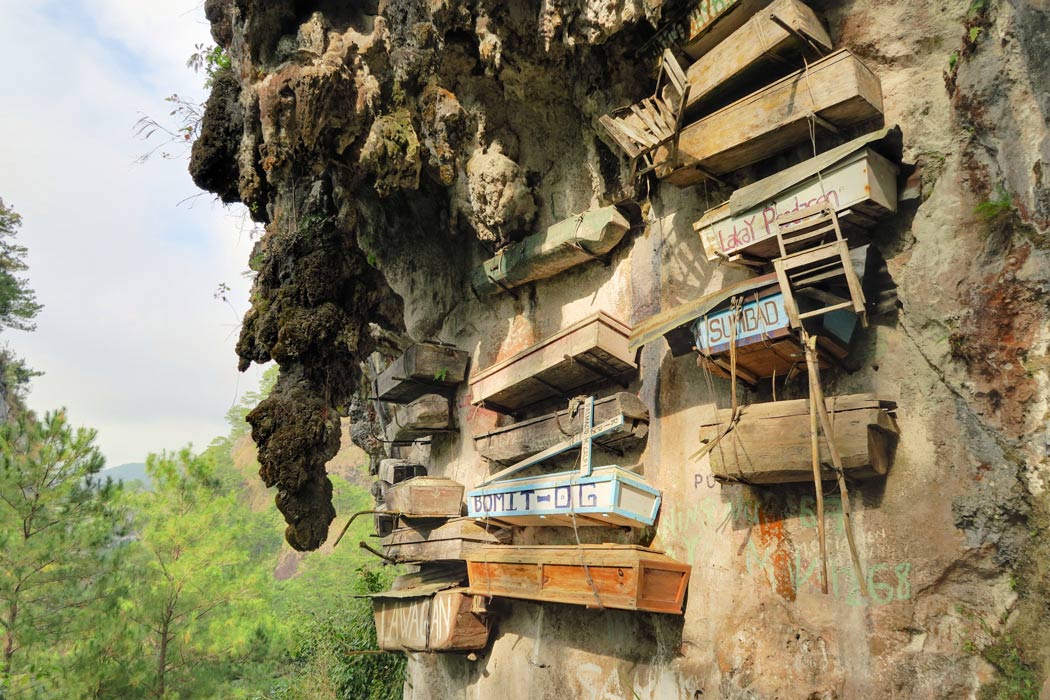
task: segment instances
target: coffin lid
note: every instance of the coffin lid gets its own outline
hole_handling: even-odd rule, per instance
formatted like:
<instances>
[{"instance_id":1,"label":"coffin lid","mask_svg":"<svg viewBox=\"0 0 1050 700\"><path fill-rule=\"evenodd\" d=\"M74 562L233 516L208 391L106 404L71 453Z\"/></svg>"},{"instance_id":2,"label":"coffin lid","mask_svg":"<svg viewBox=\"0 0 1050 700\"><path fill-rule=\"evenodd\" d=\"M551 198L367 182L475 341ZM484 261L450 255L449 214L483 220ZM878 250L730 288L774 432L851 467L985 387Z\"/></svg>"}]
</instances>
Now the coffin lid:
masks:
<instances>
[{"instance_id":1,"label":"coffin lid","mask_svg":"<svg viewBox=\"0 0 1050 700\"><path fill-rule=\"evenodd\" d=\"M377 593L355 596L361 598L399 599L430 596L440 591L459 587L466 576L466 570L463 562L448 562L431 564L417 572L400 576L395 579L391 590Z\"/></svg>"},{"instance_id":2,"label":"coffin lid","mask_svg":"<svg viewBox=\"0 0 1050 700\"><path fill-rule=\"evenodd\" d=\"M488 377L519 361L524 357L533 354L582 328L596 322L611 327L626 336L630 331L630 327L618 319L603 311L599 311L582 319L529 347L472 375L469 382L471 386Z\"/></svg>"},{"instance_id":3,"label":"coffin lid","mask_svg":"<svg viewBox=\"0 0 1050 700\"><path fill-rule=\"evenodd\" d=\"M805 161L735 191L730 198L729 203L730 213L734 216L750 210L771 200L784 191L822 171L830 168L862 148L870 147L888 158L891 162L900 163L903 152L903 142L902 131L898 125L867 134Z\"/></svg>"},{"instance_id":4,"label":"coffin lid","mask_svg":"<svg viewBox=\"0 0 1050 700\"><path fill-rule=\"evenodd\" d=\"M635 327L629 339L629 350L633 352L638 348L689 324L710 311L729 298L755 290L778 284L776 275L772 273L737 283L655 315ZM678 356L687 353L691 348L693 340L690 333L686 333L684 341L677 341L667 338L673 355Z\"/></svg>"}]
</instances>

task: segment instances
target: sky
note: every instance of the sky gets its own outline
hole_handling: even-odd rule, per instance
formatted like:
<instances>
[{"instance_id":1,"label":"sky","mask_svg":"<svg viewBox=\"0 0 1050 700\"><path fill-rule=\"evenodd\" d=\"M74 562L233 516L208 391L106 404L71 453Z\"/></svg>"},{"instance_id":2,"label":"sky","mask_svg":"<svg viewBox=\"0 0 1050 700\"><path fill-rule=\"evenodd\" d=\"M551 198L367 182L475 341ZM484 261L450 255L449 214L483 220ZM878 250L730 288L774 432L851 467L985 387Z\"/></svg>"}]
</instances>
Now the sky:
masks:
<instances>
[{"instance_id":1,"label":"sky","mask_svg":"<svg viewBox=\"0 0 1050 700\"><path fill-rule=\"evenodd\" d=\"M185 66L197 43L212 44L200 0L0 0L0 64L5 67L0 96L0 198L24 217L17 242L28 247L29 280L44 308L32 333L3 329L0 340L44 375L32 381L28 405L39 412L66 406L71 423L98 429L97 443L111 466L144 460L148 453L192 444L200 450L227 431L224 415L242 393L257 388L260 370L238 374L234 349L241 317L248 307L247 262L253 242L242 208L224 208L209 194L201 194L188 175L186 158L135 160L154 146L135 137L135 123L143 114L165 119L170 109L164 98L173 93L203 101L203 78ZM220 284L230 286L229 304L213 298Z\"/></svg>"}]
</instances>

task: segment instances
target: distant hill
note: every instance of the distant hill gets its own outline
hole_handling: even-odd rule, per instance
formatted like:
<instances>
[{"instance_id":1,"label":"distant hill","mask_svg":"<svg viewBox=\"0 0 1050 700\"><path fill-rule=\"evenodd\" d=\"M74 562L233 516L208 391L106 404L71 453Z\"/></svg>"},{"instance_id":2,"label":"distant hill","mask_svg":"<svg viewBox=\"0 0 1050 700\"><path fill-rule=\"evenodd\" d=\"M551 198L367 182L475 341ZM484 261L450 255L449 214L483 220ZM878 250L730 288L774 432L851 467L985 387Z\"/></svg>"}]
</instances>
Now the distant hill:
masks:
<instances>
[{"instance_id":1,"label":"distant hill","mask_svg":"<svg viewBox=\"0 0 1050 700\"><path fill-rule=\"evenodd\" d=\"M120 481L130 485L134 482L139 482L145 490L151 490L152 485L144 463L127 463L103 470L100 476L104 477L110 477L116 481Z\"/></svg>"}]
</instances>

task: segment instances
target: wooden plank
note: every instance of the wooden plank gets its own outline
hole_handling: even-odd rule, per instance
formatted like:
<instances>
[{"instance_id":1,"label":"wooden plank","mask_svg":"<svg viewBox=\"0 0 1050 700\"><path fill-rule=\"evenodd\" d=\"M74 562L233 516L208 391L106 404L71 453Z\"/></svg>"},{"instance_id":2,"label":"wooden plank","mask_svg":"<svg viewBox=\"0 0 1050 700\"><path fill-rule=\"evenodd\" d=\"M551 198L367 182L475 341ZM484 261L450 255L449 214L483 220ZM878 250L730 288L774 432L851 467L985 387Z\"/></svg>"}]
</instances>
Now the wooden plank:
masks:
<instances>
[{"instance_id":1,"label":"wooden plank","mask_svg":"<svg viewBox=\"0 0 1050 700\"><path fill-rule=\"evenodd\" d=\"M703 172L721 175L766 158L809 139L808 115L815 114L843 127L882 116L882 95L878 80L870 70L848 50L841 50L810 65L808 70L798 71L684 128L679 138L679 168L669 172L658 172L659 176L671 183L680 186L696 184L706 179ZM666 159L666 153L659 153L654 157L659 161Z\"/></svg>"},{"instance_id":2,"label":"wooden plank","mask_svg":"<svg viewBox=\"0 0 1050 700\"><path fill-rule=\"evenodd\" d=\"M590 475L582 476L579 470L554 474L501 480L471 491L467 495L468 516L520 526L598 526L643 527L654 524L660 505L660 492L649 485L642 476L616 466L596 467Z\"/></svg>"},{"instance_id":3,"label":"wooden plank","mask_svg":"<svg viewBox=\"0 0 1050 700\"><path fill-rule=\"evenodd\" d=\"M716 478L762 484L812 481L813 476L809 430L808 399L751 405L743 408L740 420L710 453L711 469ZM869 478L886 474L892 461L898 429L891 413L896 404L867 394L826 398L826 405L834 426L835 442L842 455L844 469L850 478ZM701 443L712 439L728 425L731 410L719 410L717 422L712 415L705 420L699 431ZM830 458L826 442L821 441L820 455L823 479L835 479L834 474L828 466Z\"/></svg>"},{"instance_id":4,"label":"wooden plank","mask_svg":"<svg viewBox=\"0 0 1050 700\"><path fill-rule=\"evenodd\" d=\"M445 517L459 517L462 513L463 485L449 479L425 476L412 478L394 485L387 489L385 501L388 510L399 513L404 517L430 518Z\"/></svg>"},{"instance_id":5,"label":"wooden plank","mask_svg":"<svg viewBox=\"0 0 1050 700\"><path fill-rule=\"evenodd\" d=\"M583 387L603 380L620 377L636 369L635 354L628 351L627 344L630 328L607 314L600 312L575 323L535 345L475 374L470 381L472 402L506 410L517 410L542 400L566 396Z\"/></svg>"},{"instance_id":6,"label":"wooden plank","mask_svg":"<svg viewBox=\"0 0 1050 700\"><path fill-rule=\"evenodd\" d=\"M645 125L653 136L652 144L655 145L667 137L664 131L655 121L652 114L651 108L647 105L645 99L640 103L631 105L631 110Z\"/></svg>"},{"instance_id":7,"label":"wooden plank","mask_svg":"<svg viewBox=\"0 0 1050 700\"><path fill-rule=\"evenodd\" d=\"M609 115L602 115L599 119L600 124L604 127L612 139L632 158L637 157L643 149L638 143L636 139L629 135L625 129L621 128L621 121Z\"/></svg>"},{"instance_id":8,"label":"wooden plank","mask_svg":"<svg viewBox=\"0 0 1050 700\"><path fill-rule=\"evenodd\" d=\"M625 213L629 204L625 203L618 206L603 207L570 217L505 248L497 255L472 270L470 279L471 287L479 294L494 294L534 281L551 277L571 268L607 254L618 245L632 225Z\"/></svg>"},{"instance_id":9,"label":"wooden plank","mask_svg":"<svg viewBox=\"0 0 1050 700\"><path fill-rule=\"evenodd\" d=\"M378 400L396 403L409 403L426 394L447 392L465 380L469 356L466 352L447 346L431 343L420 343L411 347L380 374L375 383L375 395Z\"/></svg>"},{"instance_id":10,"label":"wooden plank","mask_svg":"<svg viewBox=\"0 0 1050 700\"><path fill-rule=\"evenodd\" d=\"M807 37L823 50L830 52L832 43L820 20L810 8L798 0L778 0L766 9L753 16L734 33L702 56L687 69L686 74L691 90L687 110L693 113L715 103L723 96L738 86L760 78L768 72L774 63L802 54L813 60L818 57L804 45L798 35ZM775 15L799 34L794 34L771 18Z\"/></svg>"},{"instance_id":11,"label":"wooden plank","mask_svg":"<svg viewBox=\"0 0 1050 700\"><path fill-rule=\"evenodd\" d=\"M674 560L661 553L641 547L622 545L581 545L577 546L523 546L482 548L468 556L468 572L471 593L540 601L673 614L681 614L691 569L689 565Z\"/></svg>"},{"instance_id":12,"label":"wooden plank","mask_svg":"<svg viewBox=\"0 0 1050 700\"><path fill-rule=\"evenodd\" d=\"M474 437L476 449L483 458L490 461L505 464L515 463L547 449L580 432L584 419L581 411L572 417L567 409L528 420L508 425ZM624 416L624 424L614 432L602 436L595 442L613 449L622 450L647 437L649 422L649 411L636 395L624 392L620 392L594 402L594 421L596 425L620 415Z\"/></svg>"},{"instance_id":13,"label":"wooden plank","mask_svg":"<svg viewBox=\"0 0 1050 700\"><path fill-rule=\"evenodd\" d=\"M373 605L379 649L391 651L437 652L465 651L483 649L487 644L490 631L490 621L486 614L473 611L484 608L483 602L461 589L451 589L437 592L427 596L390 598L374 597Z\"/></svg>"}]
</instances>

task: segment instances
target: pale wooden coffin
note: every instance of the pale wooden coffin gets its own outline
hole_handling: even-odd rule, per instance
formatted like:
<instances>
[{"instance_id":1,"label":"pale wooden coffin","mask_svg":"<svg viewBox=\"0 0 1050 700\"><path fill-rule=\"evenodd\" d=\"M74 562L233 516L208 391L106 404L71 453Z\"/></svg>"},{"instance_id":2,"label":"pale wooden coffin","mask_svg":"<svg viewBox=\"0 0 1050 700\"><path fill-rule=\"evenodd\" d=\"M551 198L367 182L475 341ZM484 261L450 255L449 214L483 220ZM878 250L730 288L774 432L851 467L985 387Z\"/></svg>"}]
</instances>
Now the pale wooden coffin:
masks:
<instances>
[{"instance_id":1,"label":"pale wooden coffin","mask_svg":"<svg viewBox=\"0 0 1050 700\"><path fill-rule=\"evenodd\" d=\"M682 129L678 145L678 167L671 171L658 172L659 176L673 184L681 186L696 184L707 178L706 174L723 175L809 140L809 115L814 114L837 127L844 127L876 118L882 115L882 93L878 77L848 50L840 50L810 65L808 70L800 70Z\"/></svg>"},{"instance_id":2,"label":"pale wooden coffin","mask_svg":"<svg viewBox=\"0 0 1050 700\"><path fill-rule=\"evenodd\" d=\"M385 555L390 559L399 563L463 560L469 552L479 547L509 543L512 535L507 528L479 523L471 518L456 518L435 526L430 526L417 521L408 526L396 529L383 539L382 543Z\"/></svg>"},{"instance_id":3,"label":"pale wooden coffin","mask_svg":"<svg viewBox=\"0 0 1050 700\"><path fill-rule=\"evenodd\" d=\"M584 420L582 410L573 417L567 409L532 419L508 425L474 437L476 450L485 460L505 464L511 464L543 451L580 433ZM594 402L594 421L596 425L621 415L625 418L621 427L596 439L595 443L607 449L619 452L646 438L648 433L649 411L636 395L624 392L620 392Z\"/></svg>"},{"instance_id":4,"label":"pale wooden coffin","mask_svg":"<svg viewBox=\"0 0 1050 700\"><path fill-rule=\"evenodd\" d=\"M774 63L783 63L786 57L802 53L812 60L817 57L813 46L830 53L832 43L820 20L810 8L797 0L777 0L765 10L755 15L723 41L704 54L687 69L686 76L691 87L688 108L694 110L717 99L737 85L768 72ZM774 21L773 16L779 18L781 22Z\"/></svg>"},{"instance_id":5,"label":"pale wooden coffin","mask_svg":"<svg viewBox=\"0 0 1050 700\"><path fill-rule=\"evenodd\" d=\"M645 527L655 523L662 496L639 475L618 466L606 466L593 469L590 475L582 476L579 470L536 476L500 480L469 492L467 498L468 516L520 526L596 526Z\"/></svg>"},{"instance_id":6,"label":"pale wooden coffin","mask_svg":"<svg viewBox=\"0 0 1050 700\"><path fill-rule=\"evenodd\" d=\"M407 405L393 405L390 414L390 420L386 428L386 438L390 444L398 445L409 444L417 440L428 437L438 432L446 432L452 429L452 422L448 398L434 394L427 394Z\"/></svg>"},{"instance_id":7,"label":"pale wooden coffin","mask_svg":"<svg viewBox=\"0 0 1050 700\"><path fill-rule=\"evenodd\" d=\"M409 479L393 485L386 490L385 499L386 509L408 518L442 518L457 517L462 514L462 503L464 491L463 485L449 479L438 477L422 476Z\"/></svg>"},{"instance_id":8,"label":"pale wooden coffin","mask_svg":"<svg viewBox=\"0 0 1050 700\"><path fill-rule=\"evenodd\" d=\"M843 225L863 228L871 225L878 217L897 211L897 166L871 148L861 147L817 175L810 167L803 170L807 175L803 180L794 182L780 174L766 180L780 179L782 189L749 208L733 213L732 200L710 210L694 224L694 229L700 236L709 261L771 260L779 255L776 220L777 216L828 204L843 216ZM777 186L767 188L771 193Z\"/></svg>"},{"instance_id":9,"label":"pale wooden coffin","mask_svg":"<svg viewBox=\"0 0 1050 700\"><path fill-rule=\"evenodd\" d=\"M576 323L535 345L475 374L470 381L473 403L509 413L543 400L564 397L601 380L619 378L636 369L635 354L628 351L627 344L630 328L602 311Z\"/></svg>"},{"instance_id":10,"label":"pale wooden coffin","mask_svg":"<svg viewBox=\"0 0 1050 700\"><path fill-rule=\"evenodd\" d=\"M810 432L809 399L748 405L742 409L739 421L709 453L712 472L717 479L762 484L813 481ZM867 478L885 475L891 466L898 437L898 428L892 413L895 403L867 394L826 398L826 406L832 423L835 443L841 454L846 475L852 478ZM729 425L731 409L723 409L709 414L700 428L700 443L711 441ZM823 434L819 440L823 479L834 479L836 474L830 469L831 457Z\"/></svg>"},{"instance_id":11,"label":"pale wooden coffin","mask_svg":"<svg viewBox=\"0 0 1050 700\"><path fill-rule=\"evenodd\" d=\"M537 601L660 613L681 614L692 567L658 552L640 546L606 544L569 546L510 546L482 548L470 554L467 562L471 593L484 596L496 596Z\"/></svg>"},{"instance_id":12,"label":"pale wooden coffin","mask_svg":"<svg viewBox=\"0 0 1050 700\"><path fill-rule=\"evenodd\" d=\"M566 219L551 226L545 231L531 235L502 249L498 254L473 270L471 274L471 285L477 294L490 294L508 290L532 281L551 277L582 263L591 261L610 252L622 239L631 226L630 221L617 206L607 206Z\"/></svg>"},{"instance_id":13,"label":"pale wooden coffin","mask_svg":"<svg viewBox=\"0 0 1050 700\"><path fill-rule=\"evenodd\" d=\"M434 343L419 343L410 348L377 377L375 384L375 397L381 401L396 403L409 403L428 393L447 393L465 380L469 354L455 348Z\"/></svg>"},{"instance_id":14,"label":"pale wooden coffin","mask_svg":"<svg viewBox=\"0 0 1050 700\"><path fill-rule=\"evenodd\" d=\"M425 588L392 591L372 596L378 645L380 649L388 651L443 652L469 651L483 649L487 644L490 631L490 620L485 611L484 600L470 594L460 587L435 592Z\"/></svg>"}]
</instances>

